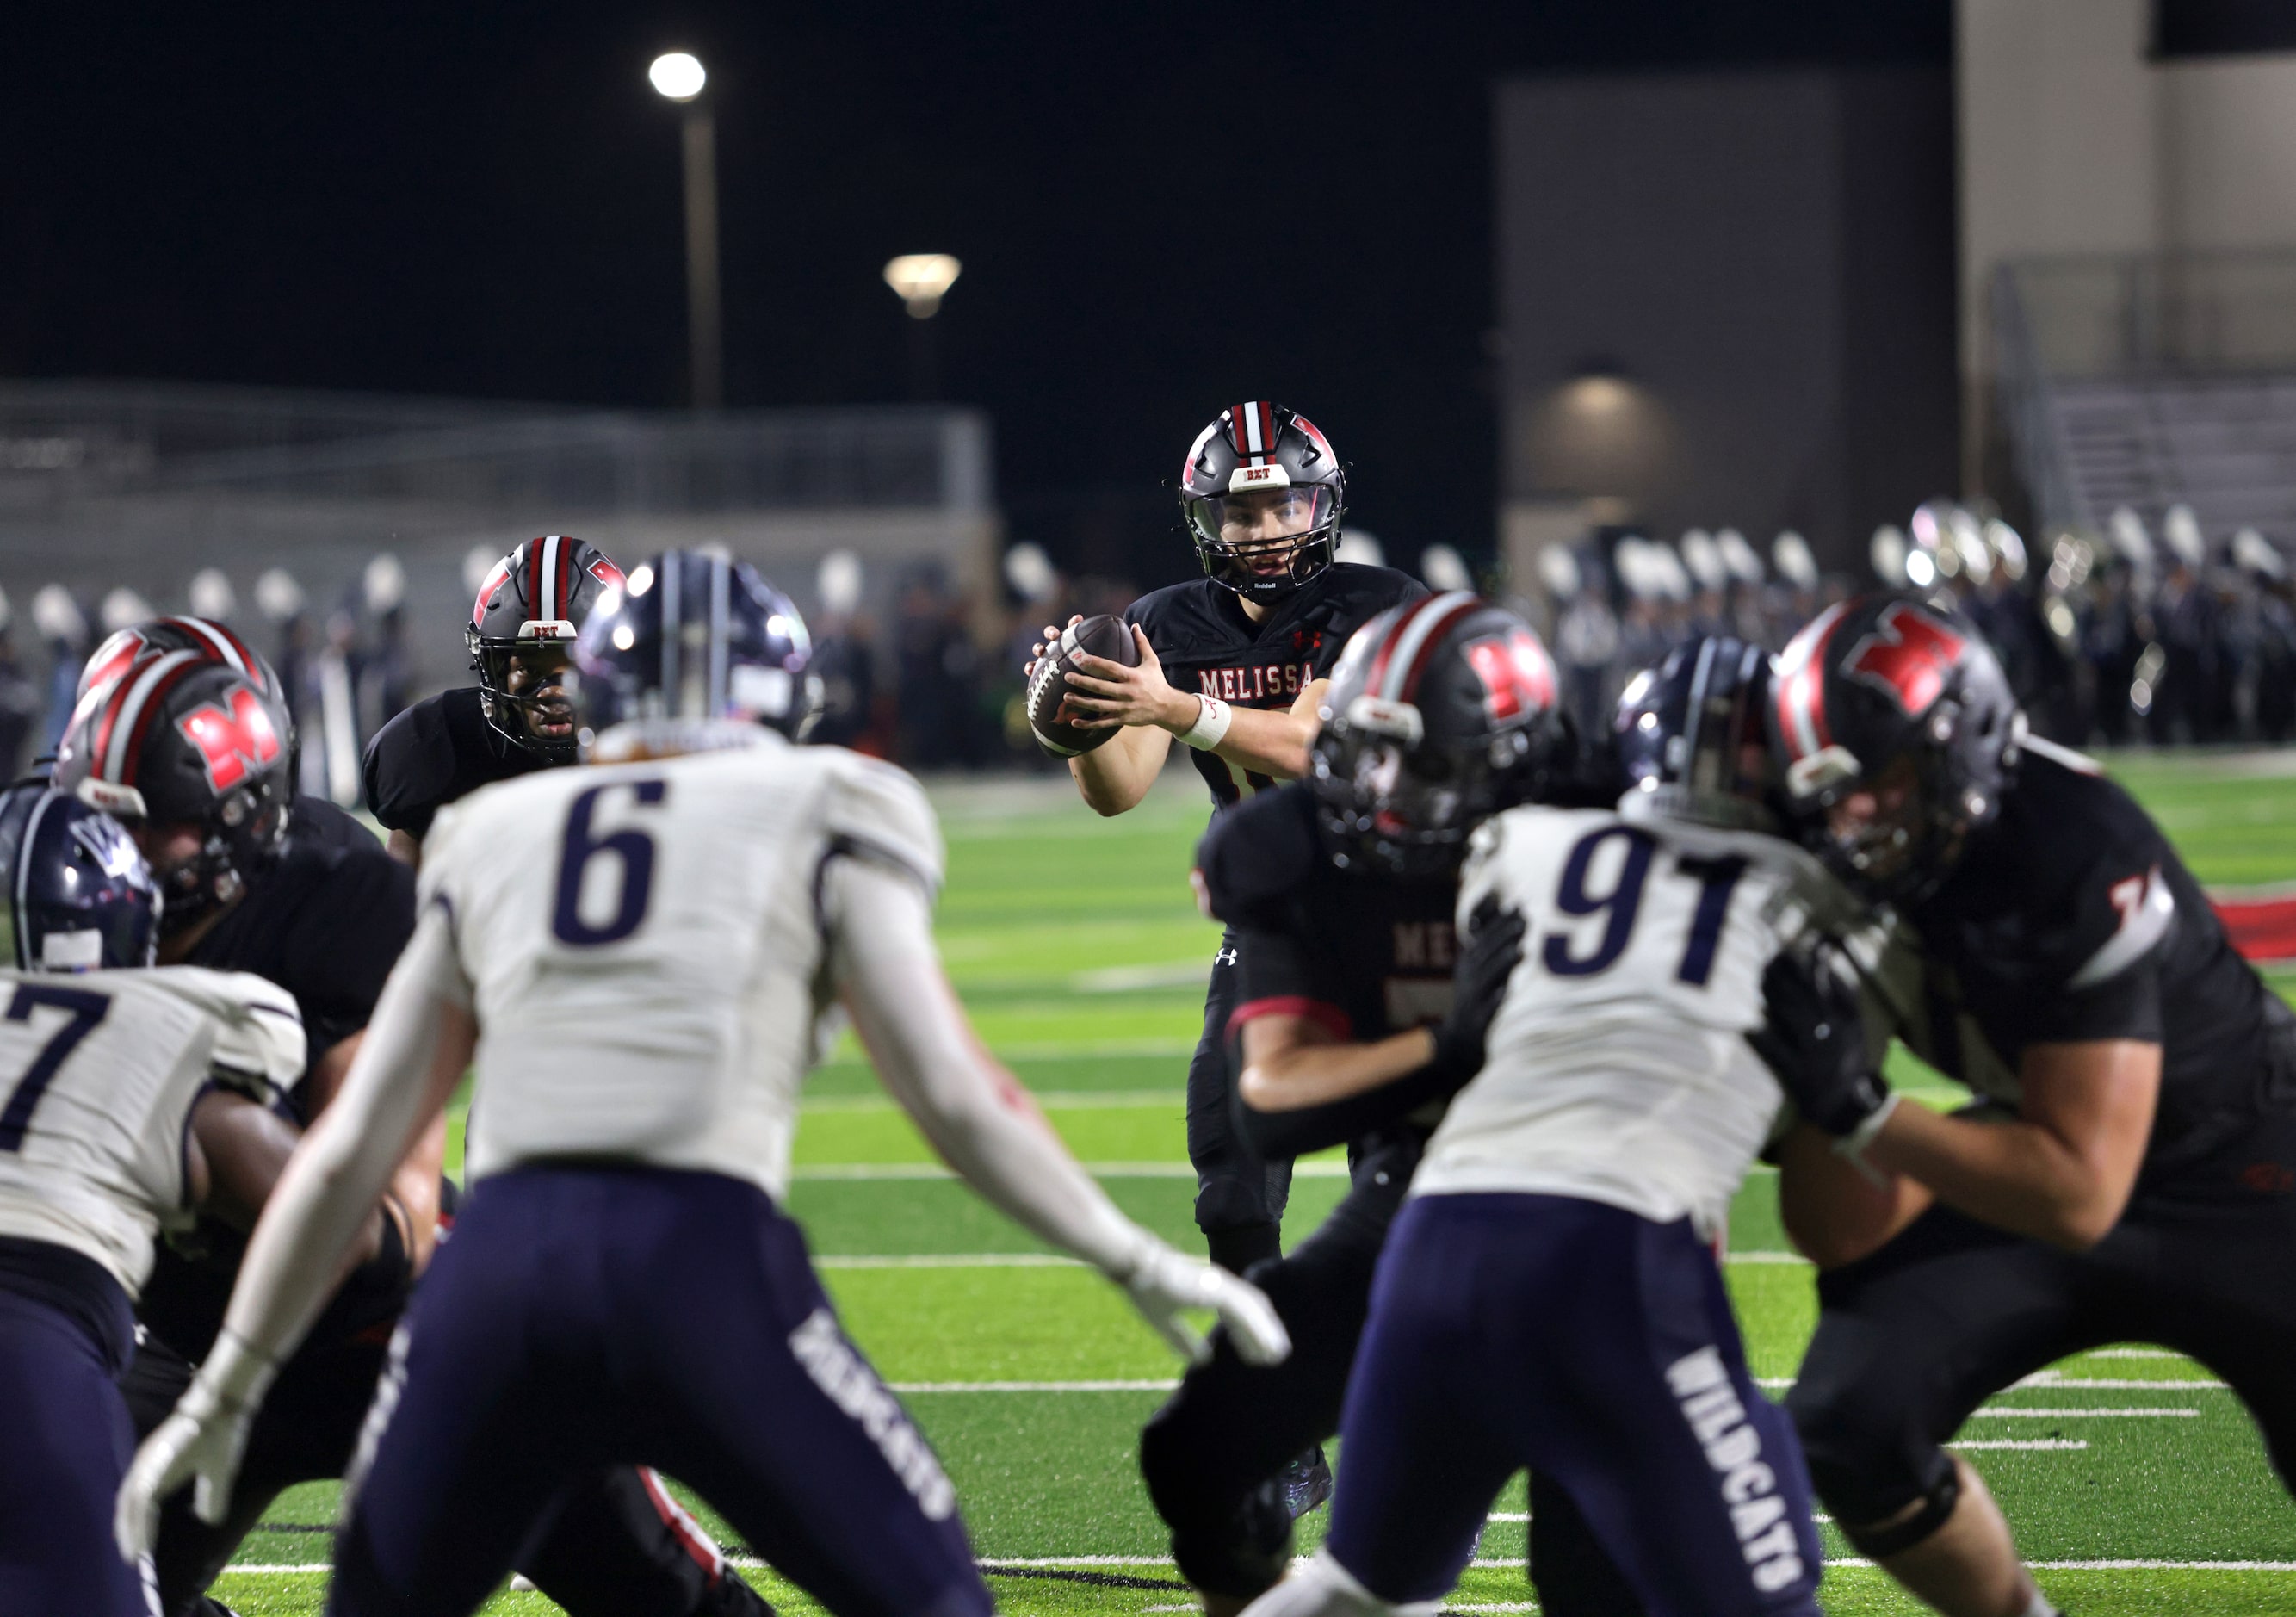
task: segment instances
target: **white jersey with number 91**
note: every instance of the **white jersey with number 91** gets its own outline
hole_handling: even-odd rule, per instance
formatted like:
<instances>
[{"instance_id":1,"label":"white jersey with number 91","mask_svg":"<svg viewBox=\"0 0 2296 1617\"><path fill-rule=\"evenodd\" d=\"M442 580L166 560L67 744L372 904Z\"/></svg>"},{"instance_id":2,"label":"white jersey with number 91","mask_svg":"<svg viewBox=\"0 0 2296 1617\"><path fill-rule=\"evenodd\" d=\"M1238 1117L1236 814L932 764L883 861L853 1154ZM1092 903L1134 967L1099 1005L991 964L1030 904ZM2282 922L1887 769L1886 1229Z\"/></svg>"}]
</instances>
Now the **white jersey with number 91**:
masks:
<instances>
[{"instance_id":1,"label":"white jersey with number 91","mask_svg":"<svg viewBox=\"0 0 2296 1617\"><path fill-rule=\"evenodd\" d=\"M1777 838L1650 816L1527 807L1497 816L1478 830L1463 878L1458 915L1461 928L1488 895L1526 916L1524 953L1489 1031L1486 1068L1453 1102L1414 1178L1413 1194L1514 1191L1585 1196L1663 1223L1691 1216L1709 1233L1723 1227L1731 1197L1766 1138L1782 1097L1775 1080L1742 1037L1763 1021L1762 973L1781 946L1815 920L1831 928L1856 914L1853 902L1803 850Z\"/></svg>"}]
</instances>

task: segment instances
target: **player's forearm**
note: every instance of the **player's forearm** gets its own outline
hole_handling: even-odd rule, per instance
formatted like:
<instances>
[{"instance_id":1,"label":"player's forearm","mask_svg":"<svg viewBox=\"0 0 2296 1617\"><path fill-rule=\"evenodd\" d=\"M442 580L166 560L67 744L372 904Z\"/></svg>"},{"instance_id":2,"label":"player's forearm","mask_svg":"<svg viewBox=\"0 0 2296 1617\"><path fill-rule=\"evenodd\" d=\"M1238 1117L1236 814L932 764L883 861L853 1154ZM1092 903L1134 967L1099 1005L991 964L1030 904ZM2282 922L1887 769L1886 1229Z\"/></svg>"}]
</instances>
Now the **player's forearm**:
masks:
<instances>
[{"instance_id":1,"label":"player's forearm","mask_svg":"<svg viewBox=\"0 0 2296 1617\"><path fill-rule=\"evenodd\" d=\"M1145 799L1163 767L1170 744L1168 734L1154 726L1128 726L1101 747L1067 760L1085 801L1103 817L1127 812Z\"/></svg>"},{"instance_id":2,"label":"player's forearm","mask_svg":"<svg viewBox=\"0 0 2296 1617\"><path fill-rule=\"evenodd\" d=\"M1370 1043L1302 1044L1282 1049L1246 1065L1238 1084L1246 1104L1258 1112L1272 1113L1298 1110L1349 1098L1382 1086L1423 1068L1434 1057L1434 1040L1427 1029L1416 1028Z\"/></svg>"},{"instance_id":3,"label":"player's forearm","mask_svg":"<svg viewBox=\"0 0 2296 1617\"><path fill-rule=\"evenodd\" d=\"M1228 731L1213 751L1239 768L1280 780L1302 779L1308 772L1309 751L1318 728L1314 718L1293 711L1254 710L1233 707Z\"/></svg>"},{"instance_id":4,"label":"player's forearm","mask_svg":"<svg viewBox=\"0 0 2296 1617\"><path fill-rule=\"evenodd\" d=\"M1792 1245L1821 1268L1835 1268L1868 1255L1894 1237L1932 1203L1932 1194L1919 1183L1899 1175L1882 1175L1881 1184L1834 1149L1834 1140L1804 1122L1790 1132L1779 1150L1781 1219Z\"/></svg>"},{"instance_id":5,"label":"player's forearm","mask_svg":"<svg viewBox=\"0 0 2296 1617\"><path fill-rule=\"evenodd\" d=\"M1985 1222L2070 1250L2086 1250L2109 1233L2127 1202L2131 1183L2103 1173L2049 1129L2021 1120L1991 1122L1943 1116L1915 1104L1900 1104L1864 1154L1876 1168L1917 1179L1949 1205Z\"/></svg>"}]
</instances>

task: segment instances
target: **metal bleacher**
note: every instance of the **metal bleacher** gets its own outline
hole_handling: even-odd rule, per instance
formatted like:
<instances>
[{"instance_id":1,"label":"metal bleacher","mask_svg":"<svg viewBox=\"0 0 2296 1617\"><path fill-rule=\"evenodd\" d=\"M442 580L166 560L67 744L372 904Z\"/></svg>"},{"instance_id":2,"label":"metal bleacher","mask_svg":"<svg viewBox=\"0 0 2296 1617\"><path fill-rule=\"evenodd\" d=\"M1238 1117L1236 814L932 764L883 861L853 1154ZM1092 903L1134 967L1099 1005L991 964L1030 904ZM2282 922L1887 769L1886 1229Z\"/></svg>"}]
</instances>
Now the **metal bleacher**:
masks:
<instances>
[{"instance_id":1,"label":"metal bleacher","mask_svg":"<svg viewBox=\"0 0 2296 1617\"><path fill-rule=\"evenodd\" d=\"M2251 525L2276 538L2296 538L2296 252L2038 259L2005 265L1996 273L1992 308L1997 360L2013 456L2044 527L2103 529L2115 508L2126 505L2155 526L2171 504L2187 503L2210 535Z\"/></svg>"}]
</instances>

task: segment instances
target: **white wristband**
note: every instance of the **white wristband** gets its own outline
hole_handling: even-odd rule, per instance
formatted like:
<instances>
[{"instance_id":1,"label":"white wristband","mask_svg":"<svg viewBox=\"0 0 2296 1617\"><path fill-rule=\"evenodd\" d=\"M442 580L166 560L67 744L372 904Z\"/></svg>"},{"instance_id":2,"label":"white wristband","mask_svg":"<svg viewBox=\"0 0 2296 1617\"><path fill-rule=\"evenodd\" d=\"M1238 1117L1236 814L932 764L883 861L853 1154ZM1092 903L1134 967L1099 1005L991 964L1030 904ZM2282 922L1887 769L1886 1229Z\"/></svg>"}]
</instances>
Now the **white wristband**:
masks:
<instances>
[{"instance_id":1,"label":"white wristband","mask_svg":"<svg viewBox=\"0 0 2296 1617\"><path fill-rule=\"evenodd\" d=\"M1200 712L1193 725L1178 737L1186 744L1198 750L1209 751L1217 747L1227 733L1233 719L1230 705L1218 698L1199 694Z\"/></svg>"}]
</instances>

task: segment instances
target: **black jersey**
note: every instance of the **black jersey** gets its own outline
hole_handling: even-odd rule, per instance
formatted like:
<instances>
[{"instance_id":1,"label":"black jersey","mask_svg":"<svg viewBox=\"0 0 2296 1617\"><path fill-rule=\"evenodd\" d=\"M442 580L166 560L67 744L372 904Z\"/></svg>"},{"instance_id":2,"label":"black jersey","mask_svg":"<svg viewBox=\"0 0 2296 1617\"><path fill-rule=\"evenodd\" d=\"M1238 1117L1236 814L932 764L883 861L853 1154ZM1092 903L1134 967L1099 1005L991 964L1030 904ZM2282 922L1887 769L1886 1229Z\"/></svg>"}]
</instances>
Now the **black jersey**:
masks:
<instances>
[{"instance_id":1,"label":"black jersey","mask_svg":"<svg viewBox=\"0 0 2296 1617\"><path fill-rule=\"evenodd\" d=\"M439 809L484 785L551 767L549 761L510 743L486 721L478 687L458 687L413 704L389 721L370 742L363 764L367 804L380 824L421 841Z\"/></svg>"},{"instance_id":2,"label":"black jersey","mask_svg":"<svg viewBox=\"0 0 2296 1617\"><path fill-rule=\"evenodd\" d=\"M325 842L292 837L278 862L254 882L191 951L184 963L225 971L246 971L265 978L294 995L304 1023L312 1062L365 1026L386 979L413 931L415 918L414 874L361 829L361 842Z\"/></svg>"},{"instance_id":3,"label":"black jersey","mask_svg":"<svg viewBox=\"0 0 2296 1617\"><path fill-rule=\"evenodd\" d=\"M357 834L350 840L323 813L304 823L299 801L296 832L278 863L259 878L191 952L185 964L259 974L294 995L306 1029L311 1063L366 1025L385 980L412 932L415 917L414 873L389 856L366 828L326 805ZM162 1244L137 1306L140 1318L171 1349L193 1361L202 1356L219 1326L245 1245L240 1234L203 1217L191 1233ZM357 1333L394 1317L404 1300L405 1258L390 1226L384 1256L356 1270L313 1333L324 1340ZM308 1095L299 1084L289 1099L298 1124L308 1124Z\"/></svg>"},{"instance_id":4,"label":"black jersey","mask_svg":"<svg viewBox=\"0 0 2296 1617\"><path fill-rule=\"evenodd\" d=\"M1211 696L1238 707L1287 710L1305 685L1327 675L1353 631L1379 612L1426 594L1426 588L1407 575L1387 568L1337 562L1275 604L1265 620L1254 624L1234 592L1203 579L1155 591L1131 604L1124 617L1144 630L1175 690ZM1272 779L1235 769L1215 752L1191 749L1193 761L1220 807L1238 802L1245 789L1263 790Z\"/></svg>"},{"instance_id":5,"label":"black jersey","mask_svg":"<svg viewBox=\"0 0 2296 1617\"><path fill-rule=\"evenodd\" d=\"M1371 1042L1446 1015L1453 989L1455 874L1398 876L1376 872L1342 872L1332 865L1316 822L1312 789L1297 783L1265 792L1216 819L1198 850L1208 907L1238 932L1241 982L1232 1028L1267 1013L1298 1014L1320 1022L1341 1040Z\"/></svg>"},{"instance_id":6,"label":"black jersey","mask_svg":"<svg viewBox=\"0 0 2296 1617\"><path fill-rule=\"evenodd\" d=\"M352 850L378 846L375 834L354 816L325 799L300 793L295 798L288 832L291 841L301 845Z\"/></svg>"},{"instance_id":7,"label":"black jersey","mask_svg":"<svg viewBox=\"0 0 2296 1617\"><path fill-rule=\"evenodd\" d=\"M2025 1048L2041 1043L2128 1038L2162 1046L2162 1086L2145 1169L2147 1178L2206 1151L2267 1112L2296 1104L2296 1028L2287 1009L2232 948L2207 899L2158 827L2120 787L2079 755L2042 742L2028 744L1995 821L1973 833L1964 856L1939 890L1906 915L1921 952L1922 991L1899 1030L1908 1045L1941 1071L1997 1099L2014 1101L2014 1077Z\"/></svg>"}]
</instances>

